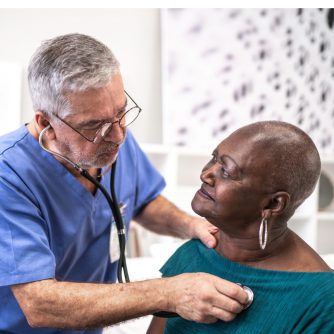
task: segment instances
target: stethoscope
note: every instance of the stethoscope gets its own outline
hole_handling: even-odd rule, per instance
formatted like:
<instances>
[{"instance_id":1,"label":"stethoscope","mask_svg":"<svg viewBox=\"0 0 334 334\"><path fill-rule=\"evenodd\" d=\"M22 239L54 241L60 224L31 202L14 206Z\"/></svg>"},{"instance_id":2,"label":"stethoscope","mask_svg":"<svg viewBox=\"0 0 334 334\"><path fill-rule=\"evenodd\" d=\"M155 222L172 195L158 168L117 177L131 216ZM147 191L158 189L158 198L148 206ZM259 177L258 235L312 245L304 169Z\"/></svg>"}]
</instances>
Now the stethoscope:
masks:
<instances>
[{"instance_id":1,"label":"stethoscope","mask_svg":"<svg viewBox=\"0 0 334 334\"><path fill-rule=\"evenodd\" d=\"M125 251L126 241L126 233L125 226L122 215L120 210L115 191L115 183L116 165L117 159L112 163L110 182L110 189L111 197L108 193L105 187L93 177L89 174L87 170L83 168L66 157L57 152L51 150L45 147L43 143L43 137L47 130L51 128L50 124L40 132L39 139L39 143L42 149L54 156L55 156L65 161L81 174L84 177L96 186L102 193L106 199L109 205L113 215L117 230L120 250L120 256L117 269L117 278L119 283L124 283L123 278L123 274L126 283L130 282L126 261ZM254 296L253 291L249 287L239 284L244 289L248 295L248 302L244 309L246 309L252 304ZM166 318L175 317L179 316L177 313L163 311L152 314L155 316Z\"/></svg>"},{"instance_id":2,"label":"stethoscope","mask_svg":"<svg viewBox=\"0 0 334 334\"><path fill-rule=\"evenodd\" d=\"M119 283L123 283L123 274L124 276L125 282L130 282L126 262L125 252L126 240L126 232L125 227L118 203L116 195L114 186L115 182L116 166L116 160L112 165L110 181L110 189L111 197L108 193L104 186L88 173L88 171L72 161L68 158L64 156L57 152L51 150L45 147L43 143L43 137L46 131L50 129L52 125L49 125L40 132L39 139L39 143L42 149L51 154L65 161L81 174L84 177L96 186L102 193L106 199L109 205L113 215L117 230L120 250L120 256L118 264L117 272L117 276Z\"/></svg>"}]
</instances>

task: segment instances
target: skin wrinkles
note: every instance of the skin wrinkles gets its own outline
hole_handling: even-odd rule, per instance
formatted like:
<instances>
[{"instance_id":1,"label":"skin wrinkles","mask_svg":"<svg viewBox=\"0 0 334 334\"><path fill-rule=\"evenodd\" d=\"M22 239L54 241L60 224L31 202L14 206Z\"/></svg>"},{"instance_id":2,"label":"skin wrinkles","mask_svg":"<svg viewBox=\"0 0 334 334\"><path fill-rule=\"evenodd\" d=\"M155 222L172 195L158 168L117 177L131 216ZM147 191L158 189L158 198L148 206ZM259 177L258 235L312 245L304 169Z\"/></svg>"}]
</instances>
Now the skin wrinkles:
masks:
<instances>
[{"instance_id":1,"label":"skin wrinkles","mask_svg":"<svg viewBox=\"0 0 334 334\"><path fill-rule=\"evenodd\" d=\"M212 167L212 170L203 171L201 178L203 182L209 184L214 189L216 201L215 205L210 208L211 214L204 213L204 217L222 230L221 236L229 235L235 237L247 240L255 239L256 243L252 248L258 249L257 239L258 233L258 229L253 227L255 225L248 222L256 222L261 220L261 206L258 199L263 195L264 191L255 186L255 181L250 178L252 171L247 168L248 158L235 163L235 166L240 166L245 172L239 175L239 179L234 179L231 175L225 176L225 174L215 173L215 166ZM196 210L196 195L193 202L193 210L201 215L202 212ZM218 149L222 156L227 155L220 152L225 152L223 144ZM240 167L236 168L240 172ZM233 161L238 159L232 159Z\"/></svg>"},{"instance_id":2,"label":"skin wrinkles","mask_svg":"<svg viewBox=\"0 0 334 334\"><path fill-rule=\"evenodd\" d=\"M217 149L213 152L213 157L210 161L204 168L201 175L201 179L204 187L215 200L215 202L210 204L204 201L203 203L197 201L198 197L195 195L192 205L195 212L204 217L220 229L223 225L230 231L231 221L242 229L246 227L242 220L244 215L240 216L240 209L241 205L248 202L248 205L243 205L247 212L246 216L251 217L254 221L260 213L260 207L258 213L254 215L254 198L253 183L250 183L249 179L246 174L241 173L242 161L237 163L233 156L234 146L230 154L224 145L219 145ZM224 209L229 207L229 210Z\"/></svg>"},{"instance_id":3,"label":"skin wrinkles","mask_svg":"<svg viewBox=\"0 0 334 334\"><path fill-rule=\"evenodd\" d=\"M331 272L331 270L318 254L288 227L287 223L297 206L306 199L313 190L320 172L320 158L314 143L304 132L290 124L281 122L270 121L255 123L241 128L233 133L219 144L214 152L211 160L204 167L200 176L202 183L201 189L196 193L192 201L192 207L195 212L206 219L219 229L216 234L217 244L215 248L217 253L230 260L241 264L263 269L299 272ZM260 249L259 238L259 229L262 219L266 219L268 223L268 241L264 250ZM164 333L165 321L154 317L147 334ZM233 173L239 174L237 178Z\"/></svg>"},{"instance_id":4,"label":"skin wrinkles","mask_svg":"<svg viewBox=\"0 0 334 334\"><path fill-rule=\"evenodd\" d=\"M123 107L121 107L117 113L114 118L96 119L88 119L87 121L83 120L76 124L70 124L77 129L84 129L87 127L91 129L92 127L96 126L96 130L97 130L100 124L108 121L113 122L117 119L121 118L125 112L127 104L127 99L125 103L124 103ZM64 119L69 123L73 123L70 120L74 118L70 115ZM78 115L83 115L89 111L84 110Z\"/></svg>"},{"instance_id":5,"label":"skin wrinkles","mask_svg":"<svg viewBox=\"0 0 334 334\"><path fill-rule=\"evenodd\" d=\"M41 132L47 127L42 143L49 149L65 155L76 163L81 162L93 178L98 176L98 167L108 164L117 156L119 146L124 142L126 132L116 125L100 144L94 144L86 140L75 131L52 115L52 111L72 124L83 124L92 120L105 120L114 119L117 113L121 112L126 100L121 76L118 70L118 63L108 48L88 36L77 34L69 34L44 42L36 52L29 66L29 83L35 114L33 120L27 126L29 132L37 141ZM247 294L240 286L207 273L190 273L168 278L122 284L73 282L69 282L46 279L14 285L11 289L30 327L49 327L73 329L102 327L162 310L179 313L184 318L199 322L210 323L220 320L231 321L243 310L247 300ZM216 240L213 234L218 229L203 219L192 216L180 210L160 194L144 205L139 213L132 218L151 231L183 238L196 238L212 249L216 244ZM63 160L57 159L90 193L95 194L94 185ZM69 91L65 97L57 92L57 86ZM133 187L133 197L142 190ZM108 73L112 76L110 82L106 84ZM188 294L189 287L193 287L192 294ZM71 224L70 216L67 223ZM101 88L88 88L97 86ZM68 245L64 244L65 250Z\"/></svg>"},{"instance_id":6,"label":"skin wrinkles","mask_svg":"<svg viewBox=\"0 0 334 334\"><path fill-rule=\"evenodd\" d=\"M314 270L327 270L327 268L315 253L296 235L287 226L288 220L298 205L294 185L289 186L288 183L298 183L293 179L295 175L295 168L299 171L303 169L305 157L314 163L307 164L311 171L305 170L305 175L314 171L313 179L315 183L319 167L316 149L309 144L310 140L296 130L278 122L273 124L259 122L242 128L236 131L220 143L213 153L213 157L203 169L200 177L202 182L201 190L196 193L192 201L192 207L195 212L220 229L216 236L218 243L216 248L217 252L233 261L257 267L281 270L294 270L302 267ZM269 240L265 250L260 249L258 236L261 219L267 219ZM302 261L298 264L290 255L292 251L296 253L296 249L308 255L311 262ZM303 199L307 197L313 185L303 187ZM204 194L209 194L211 198Z\"/></svg>"},{"instance_id":7,"label":"skin wrinkles","mask_svg":"<svg viewBox=\"0 0 334 334\"><path fill-rule=\"evenodd\" d=\"M59 122L53 126L57 138L50 144L55 147L57 151L73 160L84 168L101 168L111 163L116 159L118 150L125 138L126 130L119 127L117 123L114 124L111 132L101 143L97 144L92 143L86 140L64 123ZM110 83L105 87L77 93L67 93L67 97L74 113L66 119L78 125L92 119L115 119L115 115L124 110L126 103L123 84L120 75L114 75Z\"/></svg>"},{"instance_id":8,"label":"skin wrinkles","mask_svg":"<svg viewBox=\"0 0 334 334\"><path fill-rule=\"evenodd\" d=\"M219 156L217 151L216 149L213 153L213 157L216 162L220 163L223 168L227 178L228 177L229 177L235 181L242 182L242 172L240 168L237 163L233 160L233 158L227 155L222 154L224 155Z\"/></svg>"}]
</instances>

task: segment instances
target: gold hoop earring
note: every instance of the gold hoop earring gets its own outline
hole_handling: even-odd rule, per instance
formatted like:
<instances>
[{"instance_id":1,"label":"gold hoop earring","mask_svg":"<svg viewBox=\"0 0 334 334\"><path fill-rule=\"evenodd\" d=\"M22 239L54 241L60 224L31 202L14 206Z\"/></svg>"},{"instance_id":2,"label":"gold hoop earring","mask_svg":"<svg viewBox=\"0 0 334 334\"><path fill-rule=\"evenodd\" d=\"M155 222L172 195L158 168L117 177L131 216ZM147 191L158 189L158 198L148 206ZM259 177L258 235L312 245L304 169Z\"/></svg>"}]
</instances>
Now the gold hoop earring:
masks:
<instances>
[{"instance_id":1,"label":"gold hoop earring","mask_svg":"<svg viewBox=\"0 0 334 334\"><path fill-rule=\"evenodd\" d=\"M259 231L259 241L260 247L263 251L265 249L267 242L268 232L267 219L263 218L261 221L261 223Z\"/></svg>"}]
</instances>

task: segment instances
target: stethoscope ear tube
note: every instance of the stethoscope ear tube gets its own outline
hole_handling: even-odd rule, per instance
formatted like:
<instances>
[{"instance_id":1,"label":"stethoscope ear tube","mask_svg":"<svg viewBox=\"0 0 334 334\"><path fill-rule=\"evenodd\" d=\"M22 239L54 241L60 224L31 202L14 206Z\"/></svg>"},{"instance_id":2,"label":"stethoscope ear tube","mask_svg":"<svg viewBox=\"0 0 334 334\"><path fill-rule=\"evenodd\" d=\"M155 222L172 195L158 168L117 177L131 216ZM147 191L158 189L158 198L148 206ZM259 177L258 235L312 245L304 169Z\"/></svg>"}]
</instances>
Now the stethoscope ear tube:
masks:
<instances>
[{"instance_id":1,"label":"stethoscope ear tube","mask_svg":"<svg viewBox=\"0 0 334 334\"><path fill-rule=\"evenodd\" d=\"M114 186L115 182L116 164L117 160L113 163L111 172L110 181L110 188L111 198L104 186L89 174L87 170L84 169L69 159L58 153L50 150L43 145L43 136L47 130L52 126L48 125L47 127L42 130L39 136L39 143L42 148L49 153L58 157L62 159L71 165L80 172L80 174L94 184L102 193L106 199L111 209L118 232L119 243L120 249L120 257L118 265L117 274L118 282L123 284L122 270L124 274L125 282L130 282L126 262L125 252L126 238L125 228L123 220L118 204ZM164 311L160 311L153 314L155 316L165 318L177 317L180 316L176 313Z\"/></svg>"},{"instance_id":2,"label":"stethoscope ear tube","mask_svg":"<svg viewBox=\"0 0 334 334\"><path fill-rule=\"evenodd\" d=\"M115 181L116 163L117 160L113 163L112 168L110 180L110 188L111 198L107 191L100 182L99 182L88 173L88 171L83 168L66 157L57 152L51 150L45 147L43 143L43 137L47 130L51 128L50 124L42 130L39 136L39 143L42 149L51 154L65 161L78 171L80 174L91 182L102 192L108 203L112 212L116 226L118 231L118 235L120 251L120 257L118 265L117 275L119 283L123 283L122 271L123 269L125 281L128 282L130 281L126 264L125 249L126 240L125 229L121 213L119 209L115 191L114 186Z\"/></svg>"},{"instance_id":3,"label":"stethoscope ear tube","mask_svg":"<svg viewBox=\"0 0 334 334\"><path fill-rule=\"evenodd\" d=\"M51 127L50 123L49 125L42 130L39 135L39 143L42 149L51 154L53 154L52 155L64 160L74 168L80 172L84 171L83 170L80 166L72 161L66 157L60 154L45 147L43 143L43 137L47 130L49 130Z\"/></svg>"},{"instance_id":4,"label":"stethoscope ear tube","mask_svg":"<svg viewBox=\"0 0 334 334\"><path fill-rule=\"evenodd\" d=\"M126 240L125 229L122 216L118 206L118 204L114 187L115 176L116 166L116 161L112 164L112 169L110 179L110 190L112 198L109 195L107 191L102 184L93 178L86 170L82 169L80 172L80 174L93 183L102 193L106 199L108 203L113 214L118 233L119 244L120 250L120 257L117 272L117 276L119 283L123 283L122 270L124 275L125 282L130 282L129 276L126 263L125 250Z\"/></svg>"},{"instance_id":5,"label":"stethoscope ear tube","mask_svg":"<svg viewBox=\"0 0 334 334\"><path fill-rule=\"evenodd\" d=\"M160 312L153 313L154 316L162 318L169 318L178 317L180 316L176 313L164 311L160 311Z\"/></svg>"},{"instance_id":6,"label":"stethoscope ear tube","mask_svg":"<svg viewBox=\"0 0 334 334\"><path fill-rule=\"evenodd\" d=\"M118 232L119 243L120 249L120 258L118 266L118 280L121 284L123 282L122 277L122 272L123 270L125 281L130 282L129 276L126 263L125 249L126 241L126 234L125 227L118 203L114 185L115 185L115 181L116 167L117 161L116 159L112 166L110 181L110 190L113 201L114 207L113 213Z\"/></svg>"}]
</instances>

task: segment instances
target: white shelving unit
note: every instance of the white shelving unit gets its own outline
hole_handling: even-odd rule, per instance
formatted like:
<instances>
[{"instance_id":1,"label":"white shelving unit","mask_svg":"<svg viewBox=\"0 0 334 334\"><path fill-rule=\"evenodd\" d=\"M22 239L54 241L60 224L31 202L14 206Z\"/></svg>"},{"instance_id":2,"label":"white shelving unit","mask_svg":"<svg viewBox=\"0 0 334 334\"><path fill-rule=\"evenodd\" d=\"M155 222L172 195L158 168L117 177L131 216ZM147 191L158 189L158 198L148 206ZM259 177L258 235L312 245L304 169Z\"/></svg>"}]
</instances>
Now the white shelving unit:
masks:
<instances>
[{"instance_id":1,"label":"white shelving unit","mask_svg":"<svg viewBox=\"0 0 334 334\"><path fill-rule=\"evenodd\" d=\"M201 182L199 176L202 168L209 160L211 156L211 150L196 150L179 147L155 144L142 144L141 147L154 165L166 179L167 185L164 195L186 212L193 213L191 207L191 201L195 193L199 189ZM318 211L319 191L319 183L314 192L298 209L289 222L289 227L293 230L311 246L321 254L334 253L334 245L333 241L334 231L334 197L330 205L324 210ZM334 158L323 157L322 160L322 170L332 180L334 189ZM165 242L170 239L165 237L149 235L148 231L142 233L146 233L145 245L142 251L143 255L149 255L149 248L151 243L160 242ZM150 240L146 243L148 235Z\"/></svg>"},{"instance_id":2,"label":"white shelving unit","mask_svg":"<svg viewBox=\"0 0 334 334\"><path fill-rule=\"evenodd\" d=\"M334 231L334 202L333 193L327 194L328 204L325 208L317 212L317 233L316 248L320 254L334 253L334 245L333 241ZM332 191L334 191L334 157L322 157L322 172L327 178L330 182L332 186ZM327 191L321 190L317 192L318 197L317 200L319 200L319 196L326 196Z\"/></svg>"}]
</instances>

